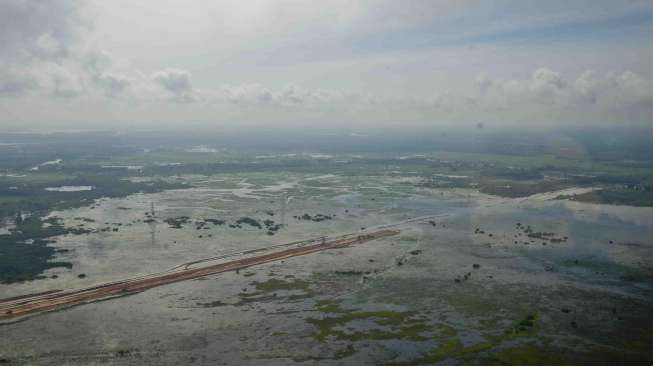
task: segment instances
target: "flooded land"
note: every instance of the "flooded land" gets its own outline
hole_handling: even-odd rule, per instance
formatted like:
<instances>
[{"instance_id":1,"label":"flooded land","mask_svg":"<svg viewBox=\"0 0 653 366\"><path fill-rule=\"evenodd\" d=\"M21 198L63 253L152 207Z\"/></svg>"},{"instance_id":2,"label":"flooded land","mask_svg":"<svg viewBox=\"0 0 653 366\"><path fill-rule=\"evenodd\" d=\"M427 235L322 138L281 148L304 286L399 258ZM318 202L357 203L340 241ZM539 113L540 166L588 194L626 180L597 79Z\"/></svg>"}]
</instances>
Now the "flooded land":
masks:
<instances>
[{"instance_id":1,"label":"flooded land","mask_svg":"<svg viewBox=\"0 0 653 366\"><path fill-rule=\"evenodd\" d=\"M12 145L7 141L0 179L0 299L58 290L71 290L167 271L183 263L236 258L249 251L392 228L399 234L161 286L141 292L23 317L5 317L0 324L0 365L90 364L143 365L205 364L296 365L575 365L649 364L653 362L653 208L650 203L652 167L616 164L610 161L562 158L549 154L511 155L498 152L443 151L429 147L414 151L383 152L296 148L291 150L241 149L219 144L182 142L166 148L132 142L127 148L107 143L103 151L87 146Z\"/></svg>"},{"instance_id":2,"label":"flooded land","mask_svg":"<svg viewBox=\"0 0 653 366\"><path fill-rule=\"evenodd\" d=\"M0 0L0 366L287 366L626 366L653 365L653 0L501 1L421 0L298 1L294 0L133 1L99 0Z\"/></svg>"}]
</instances>

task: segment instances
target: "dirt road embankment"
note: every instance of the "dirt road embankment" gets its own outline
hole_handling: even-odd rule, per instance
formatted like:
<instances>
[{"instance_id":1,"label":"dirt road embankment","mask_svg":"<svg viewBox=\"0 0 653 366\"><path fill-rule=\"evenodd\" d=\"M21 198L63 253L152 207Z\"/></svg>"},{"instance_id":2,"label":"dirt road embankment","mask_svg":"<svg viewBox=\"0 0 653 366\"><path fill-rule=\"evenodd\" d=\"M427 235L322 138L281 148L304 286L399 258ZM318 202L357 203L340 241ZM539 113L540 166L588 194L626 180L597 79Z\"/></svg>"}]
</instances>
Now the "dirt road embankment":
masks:
<instances>
[{"instance_id":1,"label":"dirt road embankment","mask_svg":"<svg viewBox=\"0 0 653 366\"><path fill-rule=\"evenodd\" d=\"M198 263L191 266L178 266L173 270L145 276L102 284L77 290L51 291L8 299L0 300L0 322L42 312L55 310L76 305L137 293L155 287L224 272L242 269L266 263L309 254L325 250L344 247L388 236L397 235L400 230L386 229L367 233L349 234L330 239L322 238L311 241L303 245L259 255L246 257L224 262L219 262L211 260L193 262Z\"/></svg>"}]
</instances>

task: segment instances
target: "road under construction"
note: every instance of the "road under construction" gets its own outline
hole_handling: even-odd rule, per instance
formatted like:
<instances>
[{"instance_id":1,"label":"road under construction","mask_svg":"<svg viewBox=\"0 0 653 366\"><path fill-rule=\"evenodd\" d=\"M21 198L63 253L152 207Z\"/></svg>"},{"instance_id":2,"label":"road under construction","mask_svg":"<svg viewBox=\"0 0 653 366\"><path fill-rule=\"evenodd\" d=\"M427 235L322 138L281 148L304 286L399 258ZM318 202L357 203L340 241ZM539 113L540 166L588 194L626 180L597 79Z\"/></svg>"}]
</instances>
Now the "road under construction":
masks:
<instances>
[{"instance_id":1,"label":"road under construction","mask_svg":"<svg viewBox=\"0 0 653 366\"><path fill-rule=\"evenodd\" d=\"M116 281L100 284L90 287L74 290L54 290L0 300L0 322L17 320L26 316L92 302L138 293L148 289L172 283L189 280L215 274L242 269L258 265L336 248L341 248L381 238L399 234L401 230L390 228L381 228L373 231L342 235L335 237L324 237L262 248L184 263L162 272ZM237 259L226 260L231 257L237 257Z\"/></svg>"}]
</instances>

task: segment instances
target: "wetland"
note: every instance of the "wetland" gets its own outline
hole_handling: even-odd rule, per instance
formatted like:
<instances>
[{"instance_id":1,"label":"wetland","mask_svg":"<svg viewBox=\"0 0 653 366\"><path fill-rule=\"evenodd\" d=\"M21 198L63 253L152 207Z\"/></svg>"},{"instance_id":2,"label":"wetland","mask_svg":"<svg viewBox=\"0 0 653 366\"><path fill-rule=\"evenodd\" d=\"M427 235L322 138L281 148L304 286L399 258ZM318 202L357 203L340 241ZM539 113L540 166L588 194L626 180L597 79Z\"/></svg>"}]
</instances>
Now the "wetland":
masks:
<instances>
[{"instance_id":1,"label":"wetland","mask_svg":"<svg viewBox=\"0 0 653 366\"><path fill-rule=\"evenodd\" d=\"M7 364L166 364L177 363L379 365L476 364L649 364L653 359L649 345L653 340L653 208L647 202L652 171L643 166L634 171L608 161L584 162L538 155L528 157L463 151L430 151L388 153L299 150L291 152L240 149L209 143L183 144L166 148L105 146L110 153L68 144L56 148L43 142L26 154L20 145L0 146L8 154L0 181L0 211L3 216L0 234L0 298L11 298L33 293L76 288L164 271L183 263L300 241L393 226L402 230L398 236L150 289L146 292L42 314L0 325L5 342L0 345L0 357ZM50 187L93 187L89 189L46 189ZM53 149L58 150L57 163L50 163ZM614 199L610 192L629 192Z\"/></svg>"}]
</instances>

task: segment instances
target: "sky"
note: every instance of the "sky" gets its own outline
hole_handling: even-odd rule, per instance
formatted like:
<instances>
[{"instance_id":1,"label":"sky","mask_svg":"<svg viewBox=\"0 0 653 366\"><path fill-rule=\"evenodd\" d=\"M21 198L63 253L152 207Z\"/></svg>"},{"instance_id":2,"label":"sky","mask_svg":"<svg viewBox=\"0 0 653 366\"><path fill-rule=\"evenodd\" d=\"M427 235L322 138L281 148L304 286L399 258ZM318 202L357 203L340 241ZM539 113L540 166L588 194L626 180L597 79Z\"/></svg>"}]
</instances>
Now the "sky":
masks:
<instances>
[{"instance_id":1,"label":"sky","mask_svg":"<svg viewBox=\"0 0 653 366\"><path fill-rule=\"evenodd\" d=\"M382 128L433 128L471 126L538 127L593 126L653 126L653 1L630 0L515 0L511 1L431 0L234 1L230 0L110 0L4 0L0 2L0 129L78 128L85 129L176 127L185 128L281 127Z\"/></svg>"}]
</instances>

